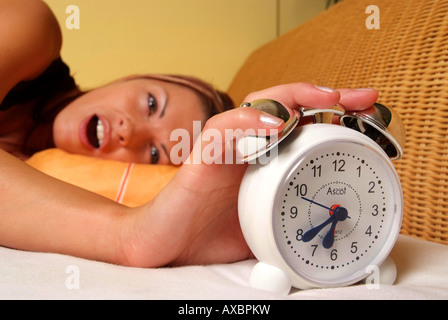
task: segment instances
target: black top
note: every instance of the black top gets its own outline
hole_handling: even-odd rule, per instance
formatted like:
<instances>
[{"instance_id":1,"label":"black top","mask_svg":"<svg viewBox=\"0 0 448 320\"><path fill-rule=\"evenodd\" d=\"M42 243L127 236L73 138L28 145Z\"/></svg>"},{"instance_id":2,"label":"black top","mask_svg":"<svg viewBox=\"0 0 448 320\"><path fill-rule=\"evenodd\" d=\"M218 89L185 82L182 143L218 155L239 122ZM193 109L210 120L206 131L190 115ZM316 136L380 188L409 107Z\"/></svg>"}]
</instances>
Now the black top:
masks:
<instances>
[{"instance_id":1,"label":"black top","mask_svg":"<svg viewBox=\"0 0 448 320\"><path fill-rule=\"evenodd\" d=\"M70 74L70 68L59 58L54 61L51 64L43 73L33 80L20 82L9 92L0 104L0 113L13 107L19 107L25 104L32 103L32 112L31 116L34 121L34 125L27 131L23 149L23 154L33 154L36 150L29 149L27 145L30 138L38 127L43 125L47 127L52 124L57 114L68 104L84 93L77 90L77 86L73 78ZM62 96L63 99L55 100L50 104L51 99L57 97L60 93L73 91L73 94ZM52 133L50 132L48 139L48 145L52 146Z\"/></svg>"},{"instance_id":2,"label":"black top","mask_svg":"<svg viewBox=\"0 0 448 320\"><path fill-rule=\"evenodd\" d=\"M0 111L8 109L15 105L20 105L32 102L34 102L36 106L34 114L40 114L47 101L59 93L78 88L73 78L70 74L70 68L63 62L61 58L54 60L51 64L43 73L33 80L20 82L8 93L0 105Z\"/></svg>"}]
</instances>

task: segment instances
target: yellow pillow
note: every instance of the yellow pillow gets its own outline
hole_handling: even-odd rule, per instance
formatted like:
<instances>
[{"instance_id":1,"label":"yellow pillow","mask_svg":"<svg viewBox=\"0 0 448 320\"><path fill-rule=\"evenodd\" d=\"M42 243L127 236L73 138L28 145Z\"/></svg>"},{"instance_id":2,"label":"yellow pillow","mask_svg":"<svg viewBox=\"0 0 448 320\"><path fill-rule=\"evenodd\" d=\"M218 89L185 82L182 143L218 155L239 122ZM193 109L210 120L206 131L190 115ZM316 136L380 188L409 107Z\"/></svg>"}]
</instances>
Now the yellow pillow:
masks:
<instances>
[{"instance_id":1,"label":"yellow pillow","mask_svg":"<svg viewBox=\"0 0 448 320\"><path fill-rule=\"evenodd\" d=\"M110 160L103 160L80 155L70 154L59 149L49 149L35 154L26 162L31 166L49 175L64 181L96 193L123 204L132 207L139 206L152 200L177 172L178 168L166 165L146 165L142 164L126 163Z\"/></svg>"}]
</instances>

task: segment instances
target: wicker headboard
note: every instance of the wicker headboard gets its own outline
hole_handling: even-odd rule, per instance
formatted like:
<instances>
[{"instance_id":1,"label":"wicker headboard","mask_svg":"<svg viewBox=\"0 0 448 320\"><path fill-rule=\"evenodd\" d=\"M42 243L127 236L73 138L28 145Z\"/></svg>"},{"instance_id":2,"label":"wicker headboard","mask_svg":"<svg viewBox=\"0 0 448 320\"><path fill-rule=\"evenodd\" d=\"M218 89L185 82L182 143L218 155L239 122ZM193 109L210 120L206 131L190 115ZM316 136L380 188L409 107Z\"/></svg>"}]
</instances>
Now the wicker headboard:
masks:
<instances>
[{"instance_id":1,"label":"wicker headboard","mask_svg":"<svg viewBox=\"0 0 448 320\"><path fill-rule=\"evenodd\" d=\"M301 26L265 45L253 53L239 71L228 91L236 103L240 103L247 93L278 84L303 81L336 88L347 87L374 87L380 91L379 102L394 107L402 118L406 128L407 138L404 158L394 163L400 175L404 190L405 208L402 233L436 242L448 244L448 26L448 0L378 0L374 2L379 9L379 29L366 28L366 20L371 14L365 11L372 1L358 0L345 0Z\"/></svg>"}]
</instances>

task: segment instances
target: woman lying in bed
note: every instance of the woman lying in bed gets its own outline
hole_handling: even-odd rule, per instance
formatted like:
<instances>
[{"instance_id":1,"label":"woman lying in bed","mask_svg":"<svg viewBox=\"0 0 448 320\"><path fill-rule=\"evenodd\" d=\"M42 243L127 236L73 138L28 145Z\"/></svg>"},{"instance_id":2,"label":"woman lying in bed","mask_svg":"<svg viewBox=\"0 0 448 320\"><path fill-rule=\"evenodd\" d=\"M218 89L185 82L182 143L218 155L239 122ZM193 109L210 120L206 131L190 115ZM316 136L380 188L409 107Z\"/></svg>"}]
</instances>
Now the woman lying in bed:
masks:
<instances>
[{"instance_id":1,"label":"woman lying in bed","mask_svg":"<svg viewBox=\"0 0 448 320\"><path fill-rule=\"evenodd\" d=\"M101 158L135 162L169 164L171 148L175 142L170 141L170 133L178 127L192 132L193 121L201 121L203 132L213 128L224 134L224 129L282 129L284 123L266 114L247 108L232 108L229 98L196 79L177 77L151 76L124 78L86 93L80 92L60 58L61 34L56 20L46 5L39 0L1 0L0 8L0 245L17 249L60 253L131 266L152 267L168 265L220 263L242 260L252 256L240 231L237 214L237 200L239 185L246 168L244 164L184 164L170 183L149 204L136 208L130 208L50 177L30 167L22 160L43 149L55 147L71 152ZM304 83L296 83L271 88L247 95L246 101L262 98L276 99L292 108L302 105L313 107L330 107L339 103L350 109L365 109L377 100L377 91L367 89L359 90L323 88ZM209 142L200 136L201 143L191 148L205 148Z\"/></svg>"}]
</instances>

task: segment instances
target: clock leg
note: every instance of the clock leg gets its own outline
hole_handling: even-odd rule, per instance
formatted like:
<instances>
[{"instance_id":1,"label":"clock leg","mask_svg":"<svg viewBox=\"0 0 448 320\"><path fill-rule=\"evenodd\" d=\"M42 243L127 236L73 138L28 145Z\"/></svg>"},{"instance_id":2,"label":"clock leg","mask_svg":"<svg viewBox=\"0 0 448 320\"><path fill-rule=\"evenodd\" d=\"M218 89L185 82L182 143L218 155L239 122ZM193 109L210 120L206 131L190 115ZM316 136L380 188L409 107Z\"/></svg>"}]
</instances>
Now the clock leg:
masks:
<instances>
[{"instance_id":1,"label":"clock leg","mask_svg":"<svg viewBox=\"0 0 448 320\"><path fill-rule=\"evenodd\" d=\"M388 257L379 267L372 266L365 271L370 275L363 281L369 289L379 289L381 284L388 285L394 285L397 275L397 269L395 264L392 258Z\"/></svg>"},{"instance_id":2,"label":"clock leg","mask_svg":"<svg viewBox=\"0 0 448 320\"><path fill-rule=\"evenodd\" d=\"M397 276L397 270L396 265L391 257L389 256L380 266L380 282L381 284L392 285L394 284Z\"/></svg>"},{"instance_id":3,"label":"clock leg","mask_svg":"<svg viewBox=\"0 0 448 320\"><path fill-rule=\"evenodd\" d=\"M262 290L274 293L286 295L288 294L291 288L291 282L289 278L285 272L280 269L276 267L262 262L258 262L254 267L251 273L250 278L250 283L251 287Z\"/></svg>"}]
</instances>

